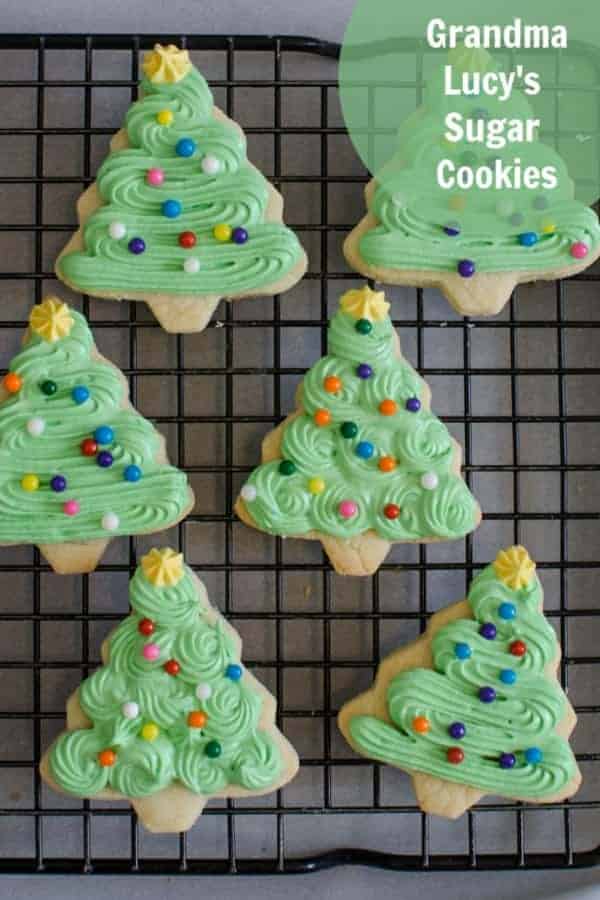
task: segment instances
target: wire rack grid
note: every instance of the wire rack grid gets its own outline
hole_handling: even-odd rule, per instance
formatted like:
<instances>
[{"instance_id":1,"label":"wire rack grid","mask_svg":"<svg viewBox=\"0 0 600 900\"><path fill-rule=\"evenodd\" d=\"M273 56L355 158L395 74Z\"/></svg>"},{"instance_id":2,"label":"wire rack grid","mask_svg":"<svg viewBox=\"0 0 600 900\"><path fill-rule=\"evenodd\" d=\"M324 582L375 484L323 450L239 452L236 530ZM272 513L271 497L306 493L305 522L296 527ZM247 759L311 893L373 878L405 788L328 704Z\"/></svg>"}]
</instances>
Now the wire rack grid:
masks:
<instances>
[{"instance_id":1,"label":"wire rack grid","mask_svg":"<svg viewBox=\"0 0 600 900\"><path fill-rule=\"evenodd\" d=\"M311 263L306 279L286 296L221 306L210 328L199 336L166 336L141 304L103 302L71 295L53 280L52 261L74 227L74 201L93 175L138 86L139 51L154 45L154 36L6 36L1 37L3 121L0 131L0 274L6 299L0 314L0 340L5 366L18 345L30 305L50 290L62 292L90 318L99 345L130 377L133 401L166 435L172 459L187 471L199 498L193 514L171 535L204 579L212 598L244 636L244 659L279 697L279 724L300 750L302 771L292 784L269 798L212 804L188 836L152 836L139 829L129 805L73 801L45 789L36 772L42 750L63 725L65 697L98 664L100 640L127 611L127 581L151 539L116 540L95 574L59 580L30 548L0 548L0 871L4 873L294 873L351 863L415 870L568 867L596 864L600 798L595 746L599 620L594 598L600 582L595 539L600 502L596 485L600 447L597 331L600 320L594 301L597 267L570 281L518 289L502 316L477 322L457 317L436 292L398 288L389 291L405 351L433 388L433 406L464 446L466 477L485 508L484 522L472 538L446 546L396 547L373 579L342 579L332 573L317 544L272 540L237 523L231 507L243 478L258 458L260 438L292 408L294 388L309 365L325 350L327 319L341 291L357 282L340 255L341 239L363 212L362 191L368 176L353 153L340 114L336 80L337 46L307 38L159 36L187 46L210 81L220 106L244 125L251 157L284 193L287 219L306 245ZM369 684L380 656L422 631L430 612L461 597L474 572L509 541L524 541L539 561L550 615L564 647L560 673L580 718L574 745L586 781L573 801L538 809L489 798L455 824L430 819L416 808L406 776L355 757L336 732L335 715L342 702ZM418 49L412 74L398 85L421 98L424 56Z\"/></svg>"}]
</instances>

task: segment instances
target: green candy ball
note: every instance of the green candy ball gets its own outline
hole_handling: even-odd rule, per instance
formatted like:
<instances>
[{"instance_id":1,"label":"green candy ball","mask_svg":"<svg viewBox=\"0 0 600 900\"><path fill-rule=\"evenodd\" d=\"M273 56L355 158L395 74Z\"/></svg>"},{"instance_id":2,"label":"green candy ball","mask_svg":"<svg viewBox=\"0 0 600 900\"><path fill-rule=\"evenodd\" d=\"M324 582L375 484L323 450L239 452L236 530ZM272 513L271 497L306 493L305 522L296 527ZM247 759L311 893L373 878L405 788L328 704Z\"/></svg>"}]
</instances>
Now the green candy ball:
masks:
<instances>
[{"instance_id":1,"label":"green candy ball","mask_svg":"<svg viewBox=\"0 0 600 900\"><path fill-rule=\"evenodd\" d=\"M219 742L215 740L211 740L206 744L205 749L205 755L212 759L219 757L221 754L222 750L221 746Z\"/></svg>"},{"instance_id":2,"label":"green candy ball","mask_svg":"<svg viewBox=\"0 0 600 900\"><path fill-rule=\"evenodd\" d=\"M371 333L373 326L369 320L365 319L359 319L355 326L356 331L363 335L367 335Z\"/></svg>"},{"instance_id":3,"label":"green candy ball","mask_svg":"<svg viewBox=\"0 0 600 900\"><path fill-rule=\"evenodd\" d=\"M279 470L280 474L287 476L293 475L296 471L296 466L292 461L288 460L283 460L279 466Z\"/></svg>"},{"instance_id":4,"label":"green candy ball","mask_svg":"<svg viewBox=\"0 0 600 900\"><path fill-rule=\"evenodd\" d=\"M358 427L356 423L348 421L350 422L344 422L341 427L341 432L343 437L348 439L355 438L358 433Z\"/></svg>"},{"instance_id":5,"label":"green candy ball","mask_svg":"<svg viewBox=\"0 0 600 900\"><path fill-rule=\"evenodd\" d=\"M57 383L51 380L45 380L41 385L41 390L46 396L50 396L54 395L57 391Z\"/></svg>"}]
</instances>

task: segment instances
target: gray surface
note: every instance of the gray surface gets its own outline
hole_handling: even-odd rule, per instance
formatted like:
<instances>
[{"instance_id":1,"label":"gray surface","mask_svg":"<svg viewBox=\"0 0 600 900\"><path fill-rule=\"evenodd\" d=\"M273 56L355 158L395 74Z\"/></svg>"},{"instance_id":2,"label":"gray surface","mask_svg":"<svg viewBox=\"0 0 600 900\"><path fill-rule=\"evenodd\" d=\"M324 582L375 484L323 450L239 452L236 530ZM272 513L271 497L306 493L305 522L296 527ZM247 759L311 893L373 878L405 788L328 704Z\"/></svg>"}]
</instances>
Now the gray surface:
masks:
<instances>
[{"instance_id":1,"label":"gray surface","mask_svg":"<svg viewBox=\"0 0 600 900\"><path fill-rule=\"evenodd\" d=\"M114 896L197 896L225 897L306 896L358 898L373 890L380 897L413 897L434 886L446 897L508 897L517 889L527 896L548 896L548 889L593 882L596 873L519 873L429 876L361 870L331 872L295 879L205 880L86 881L85 890L92 898L109 889ZM350 3L313 4L170 4L168 14L145 3L87 5L58 3L12 12L3 19L5 30L174 31L301 32L337 38ZM316 817L290 816L286 832L291 854L350 844L400 850L415 849L413 820L398 816L365 817L348 815L320 822ZM283 630L285 659L315 657L304 678L284 678L284 707L307 710L307 717L287 721L286 730L302 754L313 756L321 738L321 722L314 723L309 710L324 704L318 664L323 637L322 623L288 623ZM271 577L234 579L233 609L246 646L246 660L274 658L274 627L242 617L272 602ZM440 322L425 334L424 368L462 365L461 332L442 326L454 316L439 295L427 292L425 315ZM357 662L371 660L371 626L358 619L332 628L332 655ZM557 410L557 380L550 376L521 377L517 388L519 412L543 415ZM520 428L520 463L558 462L558 428L551 425L527 425ZM339 804L368 803L373 785L370 767L333 767L332 801ZM556 512L560 501L558 475L521 474L522 507L531 512ZM473 412L493 415L511 413L509 378L483 375L473 380ZM511 365L507 330L473 328L472 364L485 368ZM523 328L517 338L518 365L552 367L556 358L556 332ZM513 462L510 427L473 428L474 463ZM560 813L530 811L524 816L527 849L562 850ZM282 359L287 367L309 366L321 352L319 331L287 329L282 332ZM239 855L271 853L275 834L270 817L237 817ZM270 378L236 379L235 411L274 414ZM42 656L48 660L70 660L80 655L81 629L66 624L42 630ZM224 379L188 379L186 412L207 415L223 409ZM100 574L91 578L91 610L126 612L125 577ZM148 416L163 414L175 401L175 385L165 378L146 377L138 379L138 405ZM514 847L514 815L480 813L480 851ZM322 609L321 578L285 576L285 610ZM58 579L42 578L42 611L80 609L80 579ZM513 476L488 473L476 477L474 488L487 511L509 511ZM176 341L156 330L141 331L138 364L149 367L175 364ZM519 536L540 559L558 558L560 529L555 522L527 522ZM46 173L81 173L81 146L76 138L46 141ZM67 897L82 890L75 880L10 880L1 885L14 896ZM222 536L217 528L187 526L187 549L197 565L222 559ZM369 611L373 603L369 584L332 579L332 611ZM320 171L319 140L307 138L301 145L283 140L284 171L311 174ZM223 435L210 425L202 430L202 443L191 425L186 430L189 464L211 464L222 455ZM418 578L381 576L383 608L414 609L418 596ZM190 850L201 857L225 852L224 819L207 816L194 830ZM566 365L599 366L596 333L574 328L566 334ZM595 378L582 375L566 379L567 412L599 412ZM555 318L554 288L547 286L523 290L517 314L524 320ZM70 126L81 122L81 95L49 90L47 124ZM79 674L66 668L43 677L43 710L59 713ZM45 189L45 222L72 224L77 185ZM224 341L218 329L183 341L189 365L201 354L206 365L222 366ZM305 770L283 796L289 805L320 805L324 795L319 769ZM319 317L318 286L306 281L282 302L282 317ZM429 377L437 413L462 413L462 378ZM235 341L236 366L272 365L271 345L262 332L244 332L255 339ZM267 92L236 93L236 115L242 125L255 125L273 116ZM599 449L597 427L573 425L569 427L570 462L596 462ZM272 560L273 542L240 526L234 529L236 560ZM596 606L597 582L593 569L568 574L568 604L579 609ZM286 190L287 221L319 222L318 191ZM432 824L432 852L465 852L465 821ZM474 541L476 559L484 561L513 536L507 522L483 524ZM67 819L59 830L51 821L45 835L47 853L80 852L81 828ZM128 102L126 93L96 92L94 124L117 127ZM569 510L598 511L596 485L583 472L569 475ZM363 210L359 187L331 191L331 222L353 222ZM253 465L265 426L234 427L235 463ZM597 651L597 620L582 617L569 635L569 654L585 656ZM5 629L0 639L0 658L21 660L31 655L31 628ZM566 289L569 319L598 318L594 291L573 283ZM431 610L459 597L465 588L462 577L427 577ZM341 669L334 673L331 702L335 707L367 682L368 670ZM0 804L29 805L32 782L11 770L0 784ZM3 101L4 125L27 124L33 114L33 95L15 91ZM30 583L18 575L3 583L1 611L30 609ZM588 521L570 528L568 552L576 560L595 559L597 546ZM2 175L31 172L31 149L7 142L0 157ZM117 820L107 819L94 834L99 854L122 853L125 835ZM212 476L197 477L198 512L209 514L222 511L221 487ZM0 736L7 756L31 756L31 731L13 722ZM0 707L29 708L29 687L12 675L0 683ZM30 193L10 187L0 198L14 221L34 220ZM0 854L24 852L32 836L9 820L0 823ZM314 122L315 99L307 88L283 108L289 124ZM590 703L595 691L588 666L572 666L570 683L573 702ZM99 345L121 366L129 365L127 342L117 329L97 333ZM340 137L330 155L331 171L341 175L360 171L347 140ZM1 235L3 256L31 267L31 241L18 235ZM582 812L576 824L576 849L598 844L598 814ZM25 317L32 298L30 285L10 284L10 307L0 315ZM410 796L406 779L388 770L383 777L383 801L392 803ZM82 59L56 54L49 62L49 77L79 77ZM412 635L405 623L391 621L380 631L382 653ZM272 318L272 302L256 300L234 308L240 319ZM249 156L268 173L273 170L272 147L251 136ZM597 730L584 716L575 739L576 750L594 753ZM392 290L397 318L415 317L413 291ZM284 548L285 561L319 560L316 547L290 542ZM91 318L122 320L128 311L117 304L94 302ZM173 838L143 837L141 852L170 854ZM461 544L430 549L429 561L461 561ZM98 55L95 74L127 72L127 63ZM15 352L17 334L0 330L1 365ZM212 53L201 58L202 67L213 77L223 74L223 59ZM545 575L549 609L556 608L559 594L557 572ZM261 76L268 61L256 55L238 75ZM282 410L289 408L297 376L282 378ZM598 798L599 788L591 766L587 766L584 796ZM416 361L415 333L406 328L401 335L406 354ZM63 236L53 236L44 245L45 266L49 267ZM96 658L105 627L90 628L90 658ZM329 268L341 269L337 234L329 241ZM221 576L206 577L213 601L221 605ZM23 78L32 73L24 56L9 62ZM115 541L109 560L125 561L126 547ZM2 560L30 559L29 550L2 552ZM342 757L351 755L332 730L333 753ZM94 141L94 162L102 160L107 140ZM44 742L58 729L60 721L49 721L43 732ZM394 559L415 559L414 550L398 548ZM330 293L331 307L345 284L336 281ZM69 805L70 801L45 794L46 803ZM308 244L312 259L318 259L319 246ZM321 70L331 77L331 63L323 63ZM176 452L176 434L170 433L171 449ZM261 673L268 683L272 670Z\"/></svg>"}]
</instances>

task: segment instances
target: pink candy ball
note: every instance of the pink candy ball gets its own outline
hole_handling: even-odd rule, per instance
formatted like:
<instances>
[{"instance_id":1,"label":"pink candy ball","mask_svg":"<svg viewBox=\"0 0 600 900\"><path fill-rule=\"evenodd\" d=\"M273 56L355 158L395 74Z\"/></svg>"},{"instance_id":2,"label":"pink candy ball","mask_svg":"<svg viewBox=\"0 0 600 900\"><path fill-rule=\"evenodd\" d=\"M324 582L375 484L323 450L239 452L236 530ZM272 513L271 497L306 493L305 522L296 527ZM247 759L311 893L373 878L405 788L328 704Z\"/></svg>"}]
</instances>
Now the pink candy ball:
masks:
<instances>
[{"instance_id":1,"label":"pink candy ball","mask_svg":"<svg viewBox=\"0 0 600 900\"><path fill-rule=\"evenodd\" d=\"M351 500L345 500L340 503L338 507L338 511L341 517L346 518L352 518L357 514L358 510L357 504Z\"/></svg>"},{"instance_id":2,"label":"pink candy ball","mask_svg":"<svg viewBox=\"0 0 600 900\"><path fill-rule=\"evenodd\" d=\"M589 247L585 243L580 241L573 244L570 249L571 256L576 259L584 259L588 255L589 251Z\"/></svg>"},{"instance_id":3,"label":"pink candy ball","mask_svg":"<svg viewBox=\"0 0 600 900\"><path fill-rule=\"evenodd\" d=\"M143 657L147 660L152 661L156 660L160 655L160 649L158 645L154 643L149 643L144 645L142 652Z\"/></svg>"},{"instance_id":4,"label":"pink candy ball","mask_svg":"<svg viewBox=\"0 0 600 900\"><path fill-rule=\"evenodd\" d=\"M164 171L159 168L150 168L147 173L146 177L147 183L153 186L159 186L163 184L164 180Z\"/></svg>"},{"instance_id":5,"label":"pink candy ball","mask_svg":"<svg viewBox=\"0 0 600 900\"><path fill-rule=\"evenodd\" d=\"M80 511L80 505L78 501L74 500L68 500L63 505L63 510L66 515L72 516L77 515Z\"/></svg>"}]
</instances>

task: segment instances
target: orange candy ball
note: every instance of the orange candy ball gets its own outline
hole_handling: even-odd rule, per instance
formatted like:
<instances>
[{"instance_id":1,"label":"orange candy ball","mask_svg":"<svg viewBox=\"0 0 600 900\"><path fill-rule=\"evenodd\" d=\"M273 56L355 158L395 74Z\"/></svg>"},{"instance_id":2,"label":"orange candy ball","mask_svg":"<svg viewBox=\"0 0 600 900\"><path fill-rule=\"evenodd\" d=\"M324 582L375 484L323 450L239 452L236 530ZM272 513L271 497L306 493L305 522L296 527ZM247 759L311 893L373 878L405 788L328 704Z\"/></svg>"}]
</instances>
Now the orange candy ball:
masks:
<instances>
[{"instance_id":1,"label":"orange candy ball","mask_svg":"<svg viewBox=\"0 0 600 900\"><path fill-rule=\"evenodd\" d=\"M323 384L325 390L329 393L335 393L339 392L342 388L342 381L338 376L332 375L325 378Z\"/></svg>"},{"instance_id":2,"label":"orange candy ball","mask_svg":"<svg viewBox=\"0 0 600 900\"><path fill-rule=\"evenodd\" d=\"M315 424L322 427L330 424L331 420L331 414L329 410L323 409L318 409L314 415L314 420Z\"/></svg>"},{"instance_id":3,"label":"orange candy ball","mask_svg":"<svg viewBox=\"0 0 600 900\"><path fill-rule=\"evenodd\" d=\"M187 719L188 726L192 728L203 728L207 721L207 714L200 710L194 710L189 713Z\"/></svg>"},{"instance_id":4,"label":"orange candy ball","mask_svg":"<svg viewBox=\"0 0 600 900\"><path fill-rule=\"evenodd\" d=\"M415 732L422 734L424 734L428 732L430 728L430 723L428 719L424 716L418 716L413 719L412 723L412 727Z\"/></svg>"},{"instance_id":5,"label":"orange candy ball","mask_svg":"<svg viewBox=\"0 0 600 900\"><path fill-rule=\"evenodd\" d=\"M389 416L393 415L397 412L398 408L397 404L394 400L387 398L382 401L379 405L379 411L382 415Z\"/></svg>"},{"instance_id":6,"label":"orange candy ball","mask_svg":"<svg viewBox=\"0 0 600 900\"><path fill-rule=\"evenodd\" d=\"M394 470L397 464L395 459L391 456L384 456L379 460L378 467L382 472L390 472Z\"/></svg>"},{"instance_id":7,"label":"orange candy ball","mask_svg":"<svg viewBox=\"0 0 600 900\"><path fill-rule=\"evenodd\" d=\"M105 767L110 767L114 765L116 761L116 754L113 750L109 749L105 749L98 753L98 761L100 766Z\"/></svg>"},{"instance_id":8,"label":"orange candy ball","mask_svg":"<svg viewBox=\"0 0 600 900\"><path fill-rule=\"evenodd\" d=\"M22 385L22 378L18 374L13 372L9 372L4 376L3 383L4 388L7 392L12 394L17 393L21 389Z\"/></svg>"}]
</instances>

